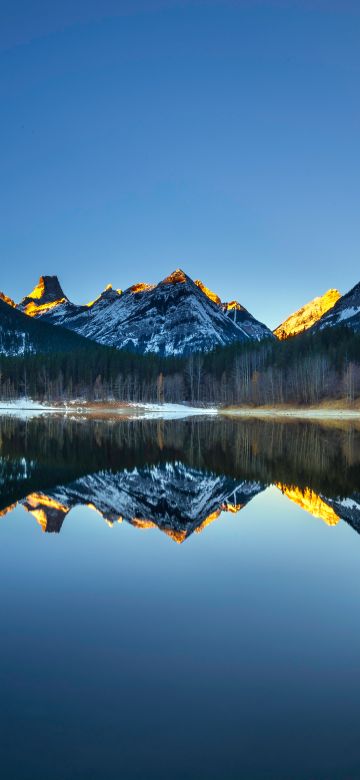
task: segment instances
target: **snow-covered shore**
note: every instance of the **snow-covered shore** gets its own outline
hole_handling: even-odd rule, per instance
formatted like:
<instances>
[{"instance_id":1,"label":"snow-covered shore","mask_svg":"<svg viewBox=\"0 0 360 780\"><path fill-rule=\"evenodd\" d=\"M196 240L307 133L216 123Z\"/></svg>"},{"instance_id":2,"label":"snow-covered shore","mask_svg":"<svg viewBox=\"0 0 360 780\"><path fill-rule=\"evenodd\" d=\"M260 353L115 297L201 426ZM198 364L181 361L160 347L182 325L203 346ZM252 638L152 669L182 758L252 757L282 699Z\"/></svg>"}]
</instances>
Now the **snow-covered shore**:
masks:
<instances>
[{"instance_id":1,"label":"snow-covered shore","mask_svg":"<svg viewBox=\"0 0 360 780\"><path fill-rule=\"evenodd\" d=\"M91 403L79 401L73 401L67 404L58 404L50 405L42 404L31 399L24 398L9 402L0 401L0 415L13 415L27 417L54 413L87 416L120 416L129 418L160 419L179 419L192 416L214 416L219 415L229 417L276 419L292 418L320 420L360 420L360 409L321 407L317 408L255 407L231 407L227 408L207 407L197 407L184 404L160 403L118 403L111 402Z\"/></svg>"},{"instance_id":2,"label":"snow-covered shore","mask_svg":"<svg viewBox=\"0 0 360 780\"><path fill-rule=\"evenodd\" d=\"M32 400L32 399L23 398L8 402L0 401L0 415L7 415L7 414L25 417L32 416L41 415L45 413L49 413L59 411L56 407L39 403Z\"/></svg>"},{"instance_id":3,"label":"snow-covered shore","mask_svg":"<svg viewBox=\"0 0 360 780\"><path fill-rule=\"evenodd\" d=\"M219 412L216 408L194 407L183 404L174 404L166 403L162 404L140 403L111 404L107 406L106 402L89 404L80 401L67 404L47 405L36 402L31 399L23 398L15 401L7 402L0 401L0 415L8 415L26 417L53 413L60 414L83 415L92 415L100 414L104 416L111 415L115 416L138 417L149 419L159 418L176 419L192 416L207 415L215 415Z\"/></svg>"}]
</instances>

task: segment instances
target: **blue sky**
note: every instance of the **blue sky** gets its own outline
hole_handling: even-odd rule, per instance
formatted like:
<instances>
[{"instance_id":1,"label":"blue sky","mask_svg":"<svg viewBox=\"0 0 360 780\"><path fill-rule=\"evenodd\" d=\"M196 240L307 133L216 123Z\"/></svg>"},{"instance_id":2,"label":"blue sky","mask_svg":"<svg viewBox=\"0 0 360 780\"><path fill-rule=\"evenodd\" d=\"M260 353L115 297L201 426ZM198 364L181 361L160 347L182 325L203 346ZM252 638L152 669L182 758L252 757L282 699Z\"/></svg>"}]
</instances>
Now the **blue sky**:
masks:
<instances>
[{"instance_id":1,"label":"blue sky","mask_svg":"<svg viewBox=\"0 0 360 780\"><path fill-rule=\"evenodd\" d=\"M58 274L67 295L76 302L87 302L109 283L124 288L137 281L158 281L179 265L194 278L199 277L226 300L237 298L256 316L273 326L306 301L333 286L344 292L360 280L359 245L360 166L359 140L360 12L358 0L246 1L97 0L52 2L0 0L0 288L17 300L31 289L40 274Z\"/></svg>"}]
</instances>

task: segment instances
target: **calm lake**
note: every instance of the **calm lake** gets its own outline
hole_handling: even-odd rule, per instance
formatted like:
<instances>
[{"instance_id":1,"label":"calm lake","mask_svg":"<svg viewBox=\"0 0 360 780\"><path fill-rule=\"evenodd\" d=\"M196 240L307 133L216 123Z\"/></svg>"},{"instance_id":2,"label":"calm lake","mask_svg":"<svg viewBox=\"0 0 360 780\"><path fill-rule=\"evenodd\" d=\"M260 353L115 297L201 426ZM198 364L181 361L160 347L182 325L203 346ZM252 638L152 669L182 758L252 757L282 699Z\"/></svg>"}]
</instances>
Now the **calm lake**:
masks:
<instances>
[{"instance_id":1,"label":"calm lake","mask_svg":"<svg viewBox=\"0 0 360 780\"><path fill-rule=\"evenodd\" d=\"M51 416L31 419L0 417L0 581L1 585L0 698L0 766L5 780L360 780L360 429L353 424L322 426L309 423L210 418L99 421Z\"/></svg>"}]
</instances>

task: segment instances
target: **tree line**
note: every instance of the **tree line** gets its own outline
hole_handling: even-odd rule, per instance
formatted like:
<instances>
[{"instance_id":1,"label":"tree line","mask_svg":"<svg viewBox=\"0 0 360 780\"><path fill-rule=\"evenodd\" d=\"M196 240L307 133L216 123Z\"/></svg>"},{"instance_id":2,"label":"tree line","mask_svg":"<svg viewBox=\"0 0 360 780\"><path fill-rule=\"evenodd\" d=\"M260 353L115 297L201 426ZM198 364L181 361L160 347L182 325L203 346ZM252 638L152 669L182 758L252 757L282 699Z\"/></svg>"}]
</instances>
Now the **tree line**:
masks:
<instances>
[{"instance_id":1,"label":"tree line","mask_svg":"<svg viewBox=\"0 0 360 780\"><path fill-rule=\"evenodd\" d=\"M26 396L44 402L63 402L73 400L99 401L112 400L126 402L185 402L205 404L245 404L254 405L293 404L305 405L318 403L326 399L343 399L350 404L360 397L360 336L344 326L314 334L302 334L284 341L266 340L259 343L236 344L207 353L198 353L184 357L164 358L155 354L141 355L104 347L89 341L84 348L10 357L0 356L0 400L7 401Z\"/></svg>"}]
</instances>

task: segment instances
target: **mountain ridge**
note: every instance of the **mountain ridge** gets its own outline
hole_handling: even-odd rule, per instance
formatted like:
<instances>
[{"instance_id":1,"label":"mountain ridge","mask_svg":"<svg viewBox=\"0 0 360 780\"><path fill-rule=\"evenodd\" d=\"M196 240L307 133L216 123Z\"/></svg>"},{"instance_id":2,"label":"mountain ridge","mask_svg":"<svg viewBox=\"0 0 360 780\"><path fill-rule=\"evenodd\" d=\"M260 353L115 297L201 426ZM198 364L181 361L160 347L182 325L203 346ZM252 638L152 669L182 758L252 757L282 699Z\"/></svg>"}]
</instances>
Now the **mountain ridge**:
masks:
<instances>
[{"instance_id":1,"label":"mountain ridge","mask_svg":"<svg viewBox=\"0 0 360 780\"><path fill-rule=\"evenodd\" d=\"M332 308L341 296L340 292L336 289L330 289L321 296L316 297L290 315L278 326L273 331L274 335L280 340L284 340L295 335L311 328L317 321L321 319L326 312Z\"/></svg>"},{"instance_id":2,"label":"mountain ridge","mask_svg":"<svg viewBox=\"0 0 360 780\"><path fill-rule=\"evenodd\" d=\"M123 290L108 284L100 294L87 304L74 304L66 295L57 276L44 275L40 277L33 290L17 304L4 293L0 293L0 301L30 317L59 326L104 345L142 354L153 353L163 356L179 356L199 352L207 352L219 347L237 343L259 342L265 338L282 340L299 335L306 331L315 332L338 325L346 325L356 331L360 330L360 282L343 295L333 288L311 300L288 317L272 331L260 321L254 318L246 308L236 300L224 301L199 279L193 280L179 267L155 285L140 281Z\"/></svg>"},{"instance_id":3,"label":"mountain ridge","mask_svg":"<svg viewBox=\"0 0 360 780\"><path fill-rule=\"evenodd\" d=\"M156 285L138 283L124 290L114 290L110 284L97 298L86 305L72 304L64 293L57 277L42 276L31 294L22 299L18 308L29 316L42 319L76 332L101 344L144 354L153 353L164 356L186 355L195 352L204 352L236 342L260 341L265 338L273 339L273 335L268 327L257 320L238 302L224 303L198 280L195 282L179 267Z\"/></svg>"},{"instance_id":4,"label":"mountain ridge","mask_svg":"<svg viewBox=\"0 0 360 780\"><path fill-rule=\"evenodd\" d=\"M348 292L341 296L332 308L327 311L313 327L314 332L326 328L331 328L337 326L348 326L356 333L360 332L360 282L352 287Z\"/></svg>"}]
</instances>

